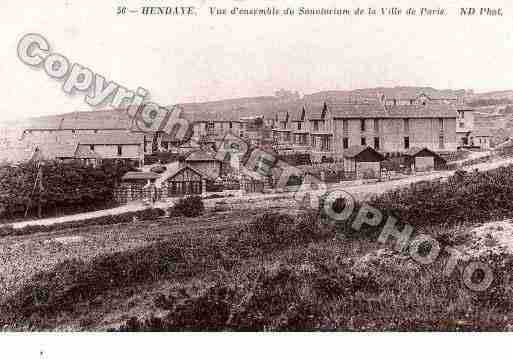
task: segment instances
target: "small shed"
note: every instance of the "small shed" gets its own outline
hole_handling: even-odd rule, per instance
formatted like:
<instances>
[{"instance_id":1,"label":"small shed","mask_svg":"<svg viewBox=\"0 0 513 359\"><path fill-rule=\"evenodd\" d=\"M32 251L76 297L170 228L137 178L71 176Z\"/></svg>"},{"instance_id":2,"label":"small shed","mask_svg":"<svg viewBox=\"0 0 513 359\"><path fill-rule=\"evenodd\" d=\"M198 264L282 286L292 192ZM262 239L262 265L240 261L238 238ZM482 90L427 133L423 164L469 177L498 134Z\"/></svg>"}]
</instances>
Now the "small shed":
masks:
<instances>
[{"instance_id":1,"label":"small shed","mask_svg":"<svg viewBox=\"0 0 513 359\"><path fill-rule=\"evenodd\" d=\"M344 171L347 173L355 173L356 178L380 178L381 174L381 163L385 158L383 155L371 147L367 146L350 146L344 153Z\"/></svg>"},{"instance_id":2,"label":"small shed","mask_svg":"<svg viewBox=\"0 0 513 359\"><path fill-rule=\"evenodd\" d=\"M215 154L204 150L200 150L191 153L185 160L185 163L192 168L196 169L214 179L218 178L221 174L222 162L215 158Z\"/></svg>"},{"instance_id":3,"label":"small shed","mask_svg":"<svg viewBox=\"0 0 513 359\"><path fill-rule=\"evenodd\" d=\"M412 172L426 172L434 170L443 168L446 162L442 157L435 152L431 150L426 147L414 147L409 149L404 153L405 163L406 166L411 169Z\"/></svg>"},{"instance_id":4,"label":"small shed","mask_svg":"<svg viewBox=\"0 0 513 359\"><path fill-rule=\"evenodd\" d=\"M172 172L168 174L167 178L164 183L167 188L167 197L172 197L188 195L199 195L206 191L206 184L207 180L212 180L212 178L207 174L199 170L188 165L181 166Z\"/></svg>"},{"instance_id":5,"label":"small shed","mask_svg":"<svg viewBox=\"0 0 513 359\"><path fill-rule=\"evenodd\" d=\"M151 172L142 172L130 171L121 177L122 184L115 189L114 196L118 203L126 203L130 201L142 200L149 194L144 190L150 187L155 187L156 180L160 177L158 174Z\"/></svg>"}]
</instances>

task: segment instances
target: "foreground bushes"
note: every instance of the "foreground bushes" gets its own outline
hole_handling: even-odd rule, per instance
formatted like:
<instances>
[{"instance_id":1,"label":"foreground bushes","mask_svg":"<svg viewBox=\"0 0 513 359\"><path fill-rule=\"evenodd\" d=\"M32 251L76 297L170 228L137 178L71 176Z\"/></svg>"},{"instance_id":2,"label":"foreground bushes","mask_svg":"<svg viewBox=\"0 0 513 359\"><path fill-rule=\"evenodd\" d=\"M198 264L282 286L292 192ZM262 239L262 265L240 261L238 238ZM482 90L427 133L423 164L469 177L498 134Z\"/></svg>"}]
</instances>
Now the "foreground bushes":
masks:
<instances>
[{"instance_id":1,"label":"foreground bushes","mask_svg":"<svg viewBox=\"0 0 513 359\"><path fill-rule=\"evenodd\" d=\"M184 262L181 249L171 242L158 242L146 247L134 249L119 253L101 255L88 262L77 259L63 261L51 270L38 273L12 297L2 304L3 319L8 322L30 318L34 314L40 317L51 315L61 312L70 312L78 302L91 299L108 290L137 284L146 281L154 281L176 271L180 264Z\"/></svg>"},{"instance_id":2,"label":"foreground bushes","mask_svg":"<svg viewBox=\"0 0 513 359\"><path fill-rule=\"evenodd\" d=\"M513 165L481 173L467 173L463 171L457 173L446 182L426 182L420 185L413 185L408 188L400 189L386 193L371 200L369 204L406 223L416 226L422 226L434 224L440 224L477 223L511 216L513 212Z\"/></svg>"},{"instance_id":3,"label":"foreground bushes","mask_svg":"<svg viewBox=\"0 0 513 359\"><path fill-rule=\"evenodd\" d=\"M187 217L196 217L200 215L204 212L204 204L202 198L198 196L188 197L180 198L178 202L172 207L172 213L175 215L179 215Z\"/></svg>"},{"instance_id":4,"label":"foreground bushes","mask_svg":"<svg viewBox=\"0 0 513 359\"><path fill-rule=\"evenodd\" d=\"M511 296L511 282L499 280L489 292L481 294L473 292L464 287L459 278L445 277L440 265L425 268L408 258L388 250L378 250L360 258L341 258L331 251L317 259L314 246L305 251L313 251L308 264L297 265L278 263L238 277L212 284L196 295L189 294L185 287L155 296L155 305L163 315L131 319L118 329L124 331L218 331L222 330L243 331L305 331L332 330L443 331L508 330L511 325L509 314L513 307ZM500 293L497 299L492 298Z\"/></svg>"}]
</instances>

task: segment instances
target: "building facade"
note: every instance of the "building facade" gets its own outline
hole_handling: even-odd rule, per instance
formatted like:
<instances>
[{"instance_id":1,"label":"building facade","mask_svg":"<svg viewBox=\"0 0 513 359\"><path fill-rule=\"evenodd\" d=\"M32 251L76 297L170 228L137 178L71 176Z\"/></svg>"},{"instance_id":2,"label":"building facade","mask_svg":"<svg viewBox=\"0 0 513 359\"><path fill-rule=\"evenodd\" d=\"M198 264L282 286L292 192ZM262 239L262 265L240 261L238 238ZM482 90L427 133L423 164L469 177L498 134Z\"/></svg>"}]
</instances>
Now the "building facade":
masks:
<instances>
[{"instance_id":1,"label":"building facade","mask_svg":"<svg viewBox=\"0 0 513 359\"><path fill-rule=\"evenodd\" d=\"M472 126L472 110L455 105L447 101L433 101L426 96L421 96L417 99L402 102L378 101L359 103L350 103L325 101L320 104L306 104L298 111L279 112L276 116L277 120L273 129L273 138L282 146L290 144L292 149L302 147L308 150L314 162L320 162L330 157L336 160L343 160L345 151L354 146L368 146L385 155L400 155L414 147L427 148L438 153L446 153L455 152L461 141L457 131L457 126L465 130Z\"/></svg>"}]
</instances>

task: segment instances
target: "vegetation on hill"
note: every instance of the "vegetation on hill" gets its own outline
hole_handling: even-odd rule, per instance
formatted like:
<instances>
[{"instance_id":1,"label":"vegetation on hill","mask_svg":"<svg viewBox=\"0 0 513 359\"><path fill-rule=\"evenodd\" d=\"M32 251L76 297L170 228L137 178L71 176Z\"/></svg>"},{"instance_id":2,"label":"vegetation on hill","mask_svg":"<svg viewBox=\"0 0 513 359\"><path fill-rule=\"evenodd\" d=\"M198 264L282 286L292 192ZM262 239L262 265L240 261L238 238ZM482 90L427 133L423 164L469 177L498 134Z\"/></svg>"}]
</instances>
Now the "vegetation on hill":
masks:
<instances>
[{"instance_id":1,"label":"vegetation on hill","mask_svg":"<svg viewBox=\"0 0 513 359\"><path fill-rule=\"evenodd\" d=\"M109 310L117 310L108 301L124 296L132 306L142 291L153 300L142 317L126 318L123 324L109 328L116 330L436 330L508 330L513 328L511 282L507 274L513 269L513 257L506 252L485 251L480 258L492 267L495 276L492 286L484 292L471 292L462 282L460 264L450 277L443 273L449 255L442 251L438 260L430 265L422 265L411 259L407 252L398 252L377 242L371 231L352 232L345 222L336 224L319 212L311 211L295 217L281 213L266 213L244 224L217 231L195 232L192 227L187 234L150 233L157 237L146 245L116 253L103 254L91 259L74 259L37 273L4 301L0 307L2 321L7 327L52 328L66 322L66 318L81 317L82 329L96 327ZM442 243L466 243L465 227L488 220L510 217L513 212L513 187L508 184L513 172L513 166L484 173L458 173L446 183L429 183L376 197L369 203L406 223L433 234ZM127 234L136 229L128 227ZM333 209L340 210L338 202Z\"/></svg>"}]
</instances>

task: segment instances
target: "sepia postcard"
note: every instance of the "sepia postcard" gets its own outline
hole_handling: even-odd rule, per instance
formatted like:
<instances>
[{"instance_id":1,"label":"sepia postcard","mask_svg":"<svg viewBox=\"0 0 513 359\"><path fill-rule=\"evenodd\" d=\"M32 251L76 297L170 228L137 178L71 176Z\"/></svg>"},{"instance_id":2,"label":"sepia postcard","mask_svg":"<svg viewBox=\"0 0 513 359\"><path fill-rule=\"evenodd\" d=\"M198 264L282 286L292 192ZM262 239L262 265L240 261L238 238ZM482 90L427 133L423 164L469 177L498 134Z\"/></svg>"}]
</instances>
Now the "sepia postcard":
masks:
<instances>
[{"instance_id":1,"label":"sepia postcard","mask_svg":"<svg viewBox=\"0 0 513 359\"><path fill-rule=\"evenodd\" d=\"M513 325L513 4L506 0L435 1L431 0L127 0L105 1L55 0L0 0L0 214L0 353L7 358L57 358L199 356L310 357L334 355L341 349L349 356L386 355L385 347L394 347L393 356L505 355L500 351ZM480 342L485 336L495 344Z\"/></svg>"}]
</instances>

